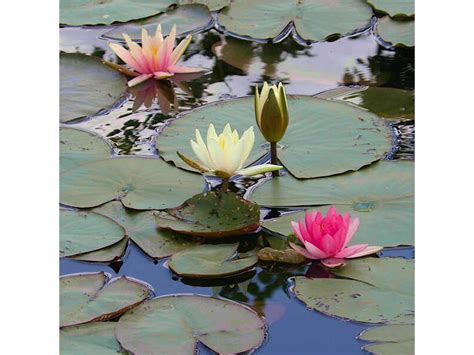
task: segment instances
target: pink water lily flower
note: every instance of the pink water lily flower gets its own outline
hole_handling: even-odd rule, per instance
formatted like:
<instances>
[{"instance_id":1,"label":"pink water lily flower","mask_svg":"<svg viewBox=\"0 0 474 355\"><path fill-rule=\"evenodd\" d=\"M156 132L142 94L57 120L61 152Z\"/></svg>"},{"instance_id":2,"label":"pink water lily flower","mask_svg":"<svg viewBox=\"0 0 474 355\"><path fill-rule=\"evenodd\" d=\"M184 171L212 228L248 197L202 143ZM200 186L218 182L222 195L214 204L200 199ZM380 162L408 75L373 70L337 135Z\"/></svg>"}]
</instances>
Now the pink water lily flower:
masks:
<instances>
[{"instance_id":1,"label":"pink water lily flower","mask_svg":"<svg viewBox=\"0 0 474 355\"><path fill-rule=\"evenodd\" d=\"M124 73L135 77L127 83L131 87L140 83L153 77L158 80L169 78L178 73L193 73L203 71L205 69L179 66L177 64L191 41L192 37L189 35L173 50L176 38L176 25L173 25L172 29L169 35L164 40L161 30L161 25L158 25L154 36L149 35L146 29L142 29L142 46L132 41L128 34L123 34L129 50L118 44L114 43L109 44L110 48L133 70L120 70Z\"/></svg>"},{"instance_id":2,"label":"pink water lily flower","mask_svg":"<svg viewBox=\"0 0 474 355\"><path fill-rule=\"evenodd\" d=\"M359 244L347 246L355 234L359 226L359 218L355 218L351 219L349 213L342 215L338 213L336 207L330 207L325 217L318 211L314 211L306 212L304 219L297 222L291 222L295 234L304 246L304 248L293 243L289 245L296 251L309 259L318 260L327 267L337 267L345 264L345 259L357 258L375 253L383 249L383 247L373 246L368 246L368 244Z\"/></svg>"}]
</instances>

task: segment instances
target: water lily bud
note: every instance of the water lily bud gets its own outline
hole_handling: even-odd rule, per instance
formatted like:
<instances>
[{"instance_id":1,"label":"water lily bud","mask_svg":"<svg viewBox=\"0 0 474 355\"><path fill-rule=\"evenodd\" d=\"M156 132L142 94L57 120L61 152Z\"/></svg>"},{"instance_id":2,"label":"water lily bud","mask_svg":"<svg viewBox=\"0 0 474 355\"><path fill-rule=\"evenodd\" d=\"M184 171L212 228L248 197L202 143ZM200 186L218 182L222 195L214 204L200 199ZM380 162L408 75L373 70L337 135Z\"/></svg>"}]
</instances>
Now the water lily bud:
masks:
<instances>
[{"instance_id":1,"label":"water lily bud","mask_svg":"<svg viewBox=\"0 0 474 355\"><path fill-rule=\"evenodd\" d=\"M261 93L258 92L258 87L256 87L255 100L255 112L257 124L264 137L268 142L275 143L282 139L286 131L289 120L285 90L282 84L274 85L270 87L265 81Z\"/></svg>"}]
</instances>

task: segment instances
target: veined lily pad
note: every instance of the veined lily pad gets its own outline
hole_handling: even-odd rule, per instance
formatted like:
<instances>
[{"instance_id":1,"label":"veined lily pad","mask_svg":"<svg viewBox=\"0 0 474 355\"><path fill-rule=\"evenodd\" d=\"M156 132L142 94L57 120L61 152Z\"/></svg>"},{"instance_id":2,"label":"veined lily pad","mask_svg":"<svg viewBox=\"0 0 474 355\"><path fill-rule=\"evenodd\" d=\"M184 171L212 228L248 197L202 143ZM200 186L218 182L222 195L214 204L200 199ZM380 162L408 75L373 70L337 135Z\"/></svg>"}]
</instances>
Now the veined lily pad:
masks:
<instances>
[{"instance_id":1,"label":"veined lily pad","mask_svg":"<svg viewBox=\"0 0 474 355\"><path fill-rule=\"evenodd\" d=\"M225 237L243 235L254 231L260 226L260 210L258 205L246 200L231 192L224 193L211 191L199 194L187 200L180 206L161 212L156 213L156 224L161 228L170 229L177 232L196 236L209 237Z\"/></svg>"},{"instance_id":2,"label":"veined lily pad","mask_svg":"<svg viewBox=\"0 0 474 355\"><path fill-rule=\"evenodd\" d=\"M204 345L219 354L231 354L251 351L261 346L264 340L266 332L266 326L264 320L252 309L234 302L215 298L196 295L172 295L153 299L128 312L120 318L115 331L116 338L124 349L132 353L153 354L171 354L190 355L195 354L198 342Z\"/></svg>"},{"instance_id":3,"label":"veined lily pad","mask_svg":"<svg viewBox=\"0 0 474 355\"><path fill-rule=\"evenodd\" d=\"M393 247L403 245L414 245L414 203L413 198L405 198L397 200L378 201L369 203L358 203L356 202L351 205L333 205L342 213L350 212L351 216L360 218L360 226L355 236L352 241L352 244L366 243L370 245L375 245L387 247ZM292 221L296 221L304 217L304 211L288 214L272 220L263 221L262 226L273 232L285 235L294 233L290 223ZM327 209L331 206L313 208L326 216Z\"/></svg>"},{"instance_id":4,"label":"veined lily pad","mask_svg":"<svg viewBox=\"0 0 474 355\"><path fill-rule=\"evenodd\" d=\"M362 1L356 0L334 0L330 1L320 0L302 0L298 1L278 0L259 0L258 2L250 0L233 0L230 5L219 13L219 22L226 30L238 35L261 39L270 39L276 37L292 22L300 36L307 40L322 40L335 35L342 35L367 26L372 16L371 7Z\"/></svg>"},{"instance_id":5,"label":"veined lily pad","mask_svg":"<svg viewBox=\"0 0 474 355\"><path fill-rule=\"evenodd\" d=\"M68 327L60 329L60 351L61 355L75 355L79 354L96 355L115 355L123 353L121 348L115 337L114 332L117 322L94 322L96 323L91 323Z\"/></svg>"},{"instance_id":6,"label":"veined lily pad","mask_svg":"<svg viewBox=\"0 0 474 355\"><path fill-rule=\"evenodd\" d=\"M66 128L60 127L60 170L61 172L85 163L108 158L111 154L111 147L100 137L88 131L70 128Z\"/></svg>"},{"instance_id":7,"label":"veined lily pad","mask_svg":"<svg viewBox=\"0 0 474 355\"><path fill-rule=\"evenodd\" d=\"M352 260L343 268L330 271L344 279L325 278L317 279L312 279L301 276L295 277L295 285L294 289L295 295L309 307L328 315L360 322L373 323L386 323L409 324L414 322L414 261L401 258L365 258Z\"/></svg>"},{"instance_id":8,"label":"veined lily pad","mask_svg":"<svg viewBox=\"0 0 474 355\"><path fill-rule=\"evenodd\" d=\"M118 201L113 201L92 210L109 217L124 227L128 236L147 254L153 258L163 258L174 254L178 252L201 243L200 240L184 238L174 232L165 230L157 229L153 211L136 211L127 209Z\"/></svg>"},{"instance_id":9,"label":"veined lily pad","mask_svg":"<svg viewBox=\"0 0 474 355\"><path fill-rule=\"evenodd\" d=\"M60 200L62 204L83 208L94 207L115 199L120 200L125 206L136 209L158 209L176 206L188 197L202 191L203 181L201 176L186 173L167 164L159 158L132 157L120 157L84 164L76 168L69 170L61 175L60 183L61 187Z\"/></svg>"},{"instance_id":10,"label":"veined lily pad","mask_svg":"<svg viewBox=\"0 0 474 355\"><path fill-rule=\"evenodd\" d=\"M382 119L373 114L346 104L305 96L290 96L288 99L290 122L286 133L279 145L279 158L283 165L297 178L309 178L333 175L360 168L382 158L390 150L392 143L392 132ZM194 130L199 129L201 133L205 134L210 123L213 123L219 132L229 121L237 131L242 132L252 125L256 126L255 120L253 96L240 99L232 100L210 104L185 114L164 129L156 144L162 157L168 161L172 161L180 168L191 169L176 156L177 149L187 156L195 156L188 141L194 137ZM268 145L259 131L255 126L255 146L247 161L252 162L268 152Z\"/></svg>"},{"instance_id":11,"label":"veined lily pad","mask_svg":"<svg viewBox=\"0 0 474 355\"><path fill-rule=\"evenodd\" d=\"M415 328L413 324L396 324L392 325L388 325L379 327L369 328L361 333L358 338L365 341L376 342L376 344L365 345L363 349L368 352L378 355L398 355L402 354L407 355L414 354L414 338Z\"/></svg>"},{"instance_id":12,"label":"veined lily pad","mask_svg":"<svg viewBox=\"0 0 474 355\"><path fill-rule=\"evenodd\" d=\"M382 12L387 13L392 17L397 16L413 16L415 11L414 4L414 0L366 0L371 5L377 10Z\"/></svg>"},{"instance_id":13,"label":"veined lily pad","mask_svg":"<svg viewBox=\"0 0 474 355\"><path fill-rule=\"evenodd\" d=\"M178 5L197 4L201 4L206 5L209 9L211 11L215 11L219 10L224 7L229 5L231 1L232 0L177 0Z\"/></svg>"},{"instance_id":14,"label":"veined lily pad","mask_svg":"<svg viewBox=\"0 0 474 355\"><path fill-rule=\"evenodd\" d=\"M97 114L100 110L108 108L121 98L126 90L126 78L116 71L104 65L98 58L77 53L64 53L60 55L60 122L67 122L78 118L91 116Z\"/></svg>"},{"instance_id":15,"label":"veined lily pad","mask_svg":"<svg viewBox=\"0 0 474 355\"><path fill-rule=\"evenodd\" d=\"M79 261L90 262L105 263L109 263L120 260L124 255L126 251L128 246L129 239L130 238L126 237L118 242L110 246L94 251L70 257L71 259Z\"/></svg>"},{"instance_id":16,"label":"veined lily pad","mask_svg":"<svg viewBox=\"0 0 474 355\"><path fill-rule=\"evenodd\" d=\"M60 256L71 256L87 252L93 251L110 246L117 243L125 237L125 230L118 224L109 218L99 214L91 212L80 212L65 210L60 210Z\"/></svg>"},{"instance_id":17,"label":"veined lily pad","mask_svg":"<svg viewBox=\"0 0 474 355\"><path fill-rule=\"evenodd\" d=\"M60 0L60 23L70 25L94 25L103 24L108 25L117 22L126 22L132 20L151 16L164 11L175 2L171 0L111 0L107 1L99 0Z\"/></svg>"},{"instance_id":18,"label":"veined lily pad","mask_svg":"<svg viewBox=\"0 0 474 355\"><path fill-rule=\"evenodd\" d=\"M307 180L298 180L287 174L277 179L272 179L257 187L249 198L262 206L273 207L290 207L335 204L342 204L352 206L356 209L372 208L373 203L414 197L414 163L410 161L381 161L357 171L334 176Z\"/></svg>"},{"instance_id":19,"label":"veined lily pad","mask_svg":"<svg viewBox=\"0 0 474 355\"><path fill-rule=\"evenodd\" d=\"M415 21L396 21L391 19L390 17L386 16L378 21L377 26L377 32L380 37L386 42L390 43L395 46L399 46L400 45L409 47L413 47L415 44Z\"/></svg>"},{"instance_id":20,"label":"veined lily pad","mask_svg":"<svg viewBox=\"0 0 474 355\"><path fill-rule=\"evenodd\" d=\"M241 273L250 269L258 262L258 258L254 255L249 257L237 259L233 258L237 251L238 243L234 244L219 244L215 245L207 244L197 246L180 252L172 256L169 265L170 269L177 274L183 277L194 278L207 278L232 276Z\"/></svg>"},{"instance_id":21,"label":"veined lily pad","mask_svg":"<svg viewBox=\"0 0 474 355\"><path fill-rule=\"evenodd\" d=\"M163 35L168 35L173 25L176 24L179 37L190 33L202 31L212 25L212 17L207 7L202 4L181 6L153 17L125 24L114 28L103 36L112 39L123 41L122 33L128 34L132 40L141 41L141 33L142 29L146 29L149 33L154 34L158 24L161 24Z\"/></svg>"},{"instance_id":22,"label":"veined lily pad","mask_svg":"<svg viewBox=\"0 0 474 355\"><path fill-rule=\"evenodd\" d=\"M61 327L111 319L119 315L142 302L153 294L152 289L147 285L123 276L110 280L110 275L103 272L96 273L67 275L60 278L60 325Z\"/></svg>"}]
</instances>

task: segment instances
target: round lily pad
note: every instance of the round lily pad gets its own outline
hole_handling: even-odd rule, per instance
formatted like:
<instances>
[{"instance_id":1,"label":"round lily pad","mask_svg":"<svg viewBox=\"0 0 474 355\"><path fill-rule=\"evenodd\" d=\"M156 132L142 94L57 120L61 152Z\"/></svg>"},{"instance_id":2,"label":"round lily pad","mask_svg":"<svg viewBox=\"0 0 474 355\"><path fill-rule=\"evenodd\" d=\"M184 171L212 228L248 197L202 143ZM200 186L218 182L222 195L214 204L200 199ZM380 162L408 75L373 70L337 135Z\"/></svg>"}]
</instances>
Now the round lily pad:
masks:
<instances>
[{"instance_id":1,"label":"round lily pad","mask_svg":"<svg viewBox=\"0 0 474 355\"><path fill-rule=\"evenodd\" d=\"M413 47L415 44L415 21L396 21L387 16L378 21L376 29L379 36L386 42L390 43L394 46L400 46Z\"/></svg>"},{"instance_id":2,"label":"round lily pad","mask_svg":"<svg viewBox=\"0 0 474 355\"><path fill-rule=\"evenodd\" d=\"M60 0L60 23L70 25L94 25L103 24L108 25L117 22L126 22L132 20L151 16L164 11L175 2L171 0L110 0L106 1L102 0Z\"/></svg>"},{"instance_id":3,"label":"round lily pad","mask_svg":"<svg viewBox=\"0 0 474 355\"><path fill-rule=\"evenodd\" d=\"M90 132L84 130L60 127L60 171L62 172L85 163L108 158L111 154L111 148L107 142L100 137Z\"/></svg>"},{"instance_id":4,"label":"round lily pad","mask_svg":"<svg viewBox=\"0 0 474 355\"><path fill-rule=\"evenodd\" d=\"M115 317L119 315L142 302L153 294L151 287L136 280L123 276L110 280L110 275L103 272L96 273L66 275L60 278L60 326L62 327L97 321L107 320Z\"/></svg>"},{"instance_id":5,"label":"round lily pad","mask_svg":"<svg viewBox=\"0 0 474 355\"><path fill-rule=\"evenodd\" d=\"M274 207L289 207L336 204L355 206L355 209L362 209L374 203L413 197L414 193L414 161L381 161L357 171L339 175L315 179L303 180L297 180L289 174L263 183L255 189L249 198L261 206Z\"/></svg>"},{"instance_id":6,"label":"round lily pad","mask_svg":"<svg viewBox=\"0 0 474 355\"><path fill-rule=\"evenodd\" d=\"M370 245L374 245L388 247L392 247L404 245L414 245L414 203L413 198L404 198L397 200L378 201L369 203L354 203L351 205L334 205L340 213L350 212L352 218L357 217L360 219L360 225L356 234L352 240L352 244L366 243ZM264 221L261 226L275 233L286 235L294 233L291 225L291 221L296 221L304 217L305 211L295 213L287 214L275 219ZM330 206L315 207L312 210L320 211L325 216L327 211Z\"/></svg>"},{"instance_id":7,"label":"round lily pad","mask_svg":"<svg viewBox=\"0 0 474 355\"><path fill-rule=\"evenodd\" d=\"M290 121L286 134L280 142L278 156L282 164L297 178L310 178L333 175L360 168L382 158L392 147L392 131L381 118L369 112L342 103L305 96L289 96L288 101ZM213 123L219 132L229 121L239 133L251 126L255 126L255 145L247 162L253 162L268 152L269 144L265 142L263 137L256 126L253 97L245 97L206 105L183 115L164 128L161 136L157 138L156 146L165 160L172 161L179 167L190 170L176 155L177 150L190 157L195 156L188 141L195 136L194 130L199 129L202 134L206 134L209 124Z\"/></svg>"},{"instance_id":8,"label":"round lily pad","mask_svg":"<svg viewBox=\"0 0 474 355\"><path fill-rule=\"evenodd\" d=\"M282 33L289 24L293 23L299 35L306 40L319 41L335 35L343 35L365 27L370 23L372 12L370 6L363 1L355 0L307 0L299 1L277 0L235 0L226 8L219 13L219 23L227 30L234 34L260 39L273 39Z\"/></svg>"},{"instance_id":9,"label":"round lily pad","mask_svg":"<svg viewBox=\"0 0 474 355\"><path fill-rule=\"evenodd\" d=\"M178 5L197 4L201 4L206 5L209 9L211 11L217 11L230 4L231 0L177 0Z\"/></svg>"},{"instance_id":10,"label":"round lily pad","mask_svg":"<svg viewBox=\"0 0 474 355\"><path fill-rule=\"evenodd\" d=\"M172 256L169 265L170 269L177 274L183 277L192 278L211 278L232 276L246 271L252 268L258 261L257 255L253 255L249 257L241 258L234 258L238 247L238 243L233 244L218 244L214 245L208 244L200 245L180 252Z\"/></svg>"},{"instance_id":11,"label":"round lily pad","mask_svg":"<svg viewBox=\"0 0 474 355\"><path fill-rule=\"evenodd\" d=\"M99 214L91 212L80 212L65 210L60 210L60 256L70 256L92 251L107 247L117 243L125 237L125 230L118 224L109 218Z\"/></svg>"},{"instance_id":12,"label":"round lily pad","mask_svg":"<svg viewBox=\"0 0 474 355\"><path fill-rule=\"evenodd\" d=\"M60 55L60 122L67 122L78 118L91 116L97 114L100 110L109 108L122 97L126 90L126 78L116 71L102 64L99 58L94 57L77 53L64 53Z\"/></svg>"},{"instance_id":13,"label":"round lily pad","mask_svg":"<svg viewBox=\"0 0 474 355\"><path fill-rule=\"evenodd\" d=\"M226 237L242 235L255 231L260 225L260 211L259 206L242 198L234 193L230 192L223 193L211 191L196 195L184 202L181 206L161 212L155 213L156 223L160 228L170 229L177 232L196 236L209 237Z\"/></svg>"},{"instance_id":14,"label":"round lily pad","mask_svg":"<svg viewBox=\"0 0 474 355\"><path fill-rule=\"evenodd\" d=\"M362 348L366 351L376 355L385 355L414 354L414 338L415 328L413 324L395 324L391 325L388 325L377 327L367 329L360 334L358 339L376 343L367 345Z\"/></svg>"},{"instance_id":15,"label":"round lily pad","mask_svg":"<svg viewBox=\"0 0 474 355\"><path fill-rule=\"evenodd\" d=\"M121 348L115 337L114 332L117 322L93 322L95 323L82 324L80 325L67 327L60 329L60 354L65 355L75 355L79 354L96 355L115 355L124 353Z\"/></svg>"},{"instance_id":16,"label":"round lily pad","mask_svg":"<svg viewBox=\"0 0 474 355\"><path fill-rule=\"evenodd\" d=\"M194 237L194 239L186 238L172 231L157 229L153 211L138 211L127 209L118 201L113 201L93 209L94 211L109 217L124 227L128 236L147 254L153 258L163 258L169 256L193 246L200 244L202 242Z\"/></svg>"},{"instance_id":17,"label":"round lily pad","mask_svg":"<svg viewBox=\"0 0 474 355\"><path fill-rule=\"evenodd\" d=\"M132 156L127 157L120 157L84 164L76 168L67 171L61 175L60 184L60 200L63 204L80 208L95 207L112 200L121 200L125 206L136 209L156 209L174 207L190 196L202 191L203 185L203 180L201 176L186 173L173 167L160 159Z\"/></svg>"},{"instance_id":18,"label":"round lily pad","mask_svg":"<svg viewBox=\"0 0 474 355\"><path fill-rule=\"evenodd\" d=\"M70 259L87 262L107 263L111 263L120 260L124 255L127 249L128 245L129 238L127 236L118 242L110 246L94 251L85 253L70 257Z\"/></svg>"},{"instance_id":19,"label":"round lily pad","mask_svg":"<svg viewBox=\"0 0 474 355\"><path fill-rule=\"evenodd\" d=\"M115 27L111 30L105 33L103 37L123 41L123 33L128 34L132 40L141 41L141 33L142 29L146 29L149 33L154 34L159 23L161 26L163 35L168 35L173 25L176 24L179 37L185 35L202 31L212 26L213 20L208 8L204 5L196 4L194 5L187 5L178 7L153 17L142 20L136 21Z\"/></svg>"},{"instance_id":20,"label":"round lily pad","mask_svg":"<svg viewBox=\"0 0 474 355\"><path fill-rule=\"evenodd\" d=\"M231 354L252 351L262 345L266 334L266 325L263 319L253 310L247 307L231 301L198 295L171 295L157 298L146 302L122 316L117 325L115 333L117 339L123 348L129 352L153 355L158 354L173 354L192 355L196 353L197 344L201 343L213 351L220 354Z\"/></svg>"},{"instance_id":21,"label":"round lily pad","mask_svg":"<svg viewBox=\"0 0 474 355\"><path fill-rule=\"evenodd\" d=\"M328 278L312 279L301 276L295 277L295 283L294 294L309 307L327 315L354 321L369 323L384 323L411 324L414 320L414 261L401 258L366 258L351 260L345 267L331 271L342 279Z\"/></svg>"},{"instance_id":22,"label":"round lily pad","mask_svg":"<svg viewBox=\"0 0 474 355\"><path fill-rule=\"evenodd\" d=\"M398 16L413 16L415 11L414 4L414 0L367 0L368 3L373 6L373 8L379 11L384 13L388 13L391 17Z\"/></svg>"}]
</instances>

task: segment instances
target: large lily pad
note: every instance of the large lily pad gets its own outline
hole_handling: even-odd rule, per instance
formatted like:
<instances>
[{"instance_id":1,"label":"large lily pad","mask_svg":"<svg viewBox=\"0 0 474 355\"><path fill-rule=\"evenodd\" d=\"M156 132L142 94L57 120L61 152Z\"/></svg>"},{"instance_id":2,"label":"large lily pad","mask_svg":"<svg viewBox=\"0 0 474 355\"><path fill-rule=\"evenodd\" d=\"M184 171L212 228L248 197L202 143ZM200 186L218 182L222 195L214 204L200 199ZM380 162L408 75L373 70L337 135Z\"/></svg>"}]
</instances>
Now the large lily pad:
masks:
<instances>
[{"instance_id":1,"label":"large lily pad","mask_svg":"<svg viewBox=\"0 0 474 355\"><path fill-rule=\"evenodd\" d=\"M202 278L225 277L241 273L250 269L258 262L257 256L253 255L249 257L241 258L234 258L238 247L238 243L233 244L219 244L215 245L207 244L197 246L180 252L172 256L169 265L170 269L177 274L183 277L196 278Z\"/></svg>"},{"instance_id":2,"label":"large lily pad","mask_svg":"<svg viewBox=\"0 0 474 355\"><path fill-rule=\"evenodd\" d=\"M279 158L283 165L297 178L310 178L337 174L352 170L356 170L381 158L390 150L392 143L392 131L379 116L342 103L305 96L290 96L288 99L290 122L286 133L279 145ZM214 124L217 130L222 130L226 123L230 122L234 128L240 132L255 124L253 96L245 98L214 103L189 112L173 122L164 129L156 144L162 157L168 161L172 161L181 168L191 169L176 156L177 149L189 156L193 156L189 140L193 138L195 128L199 129L204 135L210 123ZM268 146L257 127L255 127L255 145L248 162L254 161L268 152Z\"/></svg>"},{"instance_id":3,"label":"large lily pad","mask_svg":"<svg viewBox=\"0 0 474 355\"><path fill-rule=\"evenodd\" d=\"M355 206L355 209L371 208L373 203L414 197L414 163L410 161L381 161L356 172L352 172L335 176L306 180L297 180L289 174L266 182L256 188L249 198L262 206L275 207L289 207L336 204Z\"/></svg>"},{"instance_id":4,"label":"large lily pad","mask_svg":"<svg viewBox=\"0 0 474 355\"><path fill-rule=\"evenodd\" d=\"M414 0L367 0L367 2L373 6L377 10L381 12L388 13L391 17L398 16L413 16L415 11L414 4Z\"/></svg>"},{"instance_id":5,"label":"large lily pad","mask_svg":"<svg viewBox=\"0 0 474 355\"><path fill-rule=\"evenodd\" d=\"M70 128L66 128L60 127L60 172L64 171L85 163L108 158L111 154L111 147L100 137L88 131Z\"/></svg>"},{"instance_id":6,"label":"large lily pad","mask_svg":"<svg viewBox=\"0 0 474 355\"><path fill-rule=\"evenodd\" d=\"M375 245L387 247L393 247L403 245L414 245L414 203L413 198L405 198L397 200L379 201L371 203L355 203L351 205L334 205L340 213L350 212L352 217L358 217L360 220L360 226L355 237L352 239L352 244L366 243L370 245ZM293 233L290 222L299 220L304 217L305 211L295 213L287 214L281 217L263 222L262 226L273 232L285 235ZM325 215L329 206L313 208Z\"/></svg>"},{"instance_id":7,"label":"large lily pad","mask_svg":"<svg viewBox=\"0 0 474 355\"><path fill-rule=\"evenodd\" d=\"M213 20L208 8L204 5L197 4L193 5L180 6L165 13L149 18L125 24L114 28L110 31L104 34L104 37L122 41L123 39L122 33L128 34L134 41L141 41L141 33L142 29L146 29L150 33L154 34L158 24L161 24L163 35L168 35L173 25L176 24L179 37L190 33L202 31L212 25Z\"/></svg>"},{"instance_id":8,"label":"large lily pad","mask_svg":"<svg viewBox=\"0 0 474 355\"><path fill-rule=\"evenodd\" d=\"M295 283L294 292L297 297L311 308L328 315L360 322L371 323L384 323L411 324L414 320L414 261L401 258L366 258L352 260L343 268L332 271L336 275L345 278L341 279L328 278L312 279L301 276L295 277Z\"/></svg>"},{"instance_id":9,"label":"large lily pad","mask_svg":"<svg viewBox=\"0 0 474 355\"><path fill-rule=\"evenodd\" d=\"M389 325L371 328L364 331L359 335L359 339L372 342L376 342L376 344L370 344L363 347L364 350L373 354L380 355L409 355L414 354L414 336L415 328L413 324L395 324L393 325Z\"/></svg>"},{"instance_id":10,"label":"large lily pad","mask_svg":"<svg viewBox=\"0 0 474 355\"><path fill-rule=\"evenodd\" d=\"M67 171L61 175L60 183L61 187L60 200L63 204L82 208L95 207L113 200L121 200L125 206L136 209L158 209L176 206L188 197L202 191L203 181L201 176L186 173L173 167L158 158L135 157L120 157L89 163Z\"/></svg>"},{"instance_id":11,"label":"large lily pad","mask_svg":"<svg viewBox=\"0 0 474 355\"><path fill-rule=\"evenodd\" d=\"M95 355L115 355L123 353L121 348L115 337L114 332L117 322L96 322L94 323L82 324L80 325L67 327L60 329L60 355L76 355L80 354Z\"/></svg>"},{"instance_id":12,"label":"large lily pad","mask_svg":"<svg viewBox=\"0 0 474 355\"><path fill-rule=\"evenodd\" d=\"M150 211L136 211L124 208L122 204L118 201L113 201L92 210L109 217L124 227L128 236L147 254L153 258L163 258L174 254L178 252L201 243L201 240L186 238L171 231L163 230L156 227L154 212Z\"/></svg>"},{"instance_id":13,"label":"large lily pad","mask_svg":"<svg viewBox=\"0 0 474 355\"><path fill-rule=\"evenodd\" d=\"M119 100L126 90L126 78L116 71L102 64L98 58L77 53L64 53L60 55L60 122L67 122L78 118L91 116L96 114L103 109L110 108L113 104Z\"/></svg>"},{"instance_id":14,"label":"large lily pad","mask_svg":"<svg viewBox=\"0 0 474 355\"><path fill-rule=\"evenodd\" d=\"M97 321L101 321L113 318L119 315L142 302L153 294L153 290L149 286L127 277L123 276L110 280L110 275L103 272L96 273L67 275L60 278L60 325L61 327Z\"/></svg>"},{"instance_id":15,"label":"large lily pad","mask_svg":"<svg viewBox=\"0 0 474 355\"><path fill-rule=\"evenodd\" d=\"M195 354L198 342L204 345L219 354L231 354L251 351L261 346L264 340L266 332L266 326L264 320L252 309L234 302L215 298L196 295L172 295L153 299L128 312L120 318L115 333L117 339L123 348L131 353L152 354Z\"/></svg>"},{"instance_id":16,"label":"large lily pad","mask_svg":"<svg viewBox=\"0 0 474 355\"><path fill-rule=\"evenodd\" d=\"M109 218L99 214L91 212L79 212L67 210L60 210L60 256L70 256L93 251L110 246L117 243L125 237L125 230L118 224Z\"/></svg>"},{"instance_id":17,"label":"large lily pad","mask_svg":"<svg viewBox=\"0 0 474 355\"><path fill-rule=\"evenodd\" d=\"M236 0L231 2L230 6L222 10L219 14L219 22L226 30L238 35L261 39L270 39L276 37L292 22L300 36L307 40L322 40L335 35L342 35L367 26L372 16L372 10L367 4L359 0L302 0L298 1L278 0L261 0L257 2L252 0Z\"/></svg>"},{"instance_id":18,"label":"large lily pad","mask_svg":"<svg viewBox=\"0 0 474 355\"><path fill-rule=\"evenodd\" d=\"M224 7L229 5L231 1L232 0L177 0L178 5L197 4L202 4L207 6L211 11L215 11L219 10Z\"/></svg>"},{"instance_id":19,"label":"large lily pad","mask_svg":"<svg viewBox=\"0 0 474 355\"><path fill-rule=\"evenodd\" d=\"M180 206L156 214L156 224L161 228L170 229L177 232L196 236L209 237L226 237L242 235L255 231L260 226L260 211L259 206L242 198L234 193L230 192L223 193L211 191L199 194L187 200Z\"/></svg>"},{"instance_id":20,"label":"large lily pad","mask_svg":"<svg viewBox=\"0 0 474 355\"><path fill-rule=\"evenodd\" d=\"M394 46L400 46L413 47L415 44L415 21L396 21L391 19L390 17L386 16L378 21L376 29L379 36L386 42L390 43Z\"/></svg>"},{"instance_id":21,"label":"large lily pad","mask_svg":"<svg viewBox=\"0 0 474 355\"><path fill-rule=\"evenodd\" d=\"M60 23L70 25L94 25L103 24L108 25L117 22L126 22L132 20L151 16L164 11L175 1L169 0L111 0L107 1L99 0L60 0Z\"/></svg>"},{"instance_id":22,"label":"large lily pad","mask_svg":"<svg viewBox=\"0 0 474 355\"><path fill-rule=\"evenodd\" d=\"M110 246L94 251L85 253L70 257L72 259L79 261L89 262L106 263L111 263L120 260L124 255L126 251L128 246L129 239L130 238L126 237L118 242Z\"/></svg>"}]
</instances>

